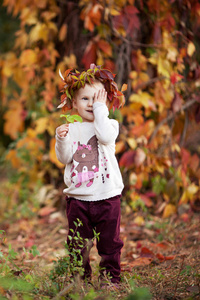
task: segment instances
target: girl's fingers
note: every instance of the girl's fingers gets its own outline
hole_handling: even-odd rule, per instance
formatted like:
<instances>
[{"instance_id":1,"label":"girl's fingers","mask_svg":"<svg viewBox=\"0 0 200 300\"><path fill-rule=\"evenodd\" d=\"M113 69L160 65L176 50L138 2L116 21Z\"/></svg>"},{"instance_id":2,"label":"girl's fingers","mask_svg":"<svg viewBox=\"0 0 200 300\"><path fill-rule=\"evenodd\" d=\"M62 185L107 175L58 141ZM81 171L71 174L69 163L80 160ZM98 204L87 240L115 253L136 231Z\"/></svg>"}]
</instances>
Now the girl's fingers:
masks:
<instances>
[{"instance_id":1,"label":"girl's fingers","mask_svg":"<svg viewBox=\"0 0 200 300\"><path fill-rule=\"evenodd\" d=\"M95 93L95 98L94 99L100 102L106 103L107 97L107 93L105 89L102 89L98 91L98 93L97 97Z\"/></svg>"},{"instance_id":2,"label":"girl's fingers","mask_svg":"<svg viewBox=\"0 0 200 300\"><path fill-rule=\"evenodd\" d=\"M69 124L64 124L62 125L57 128L57 132L59 136L63 137L66 136L69 130Z\"/></svg>"}]
</instances>

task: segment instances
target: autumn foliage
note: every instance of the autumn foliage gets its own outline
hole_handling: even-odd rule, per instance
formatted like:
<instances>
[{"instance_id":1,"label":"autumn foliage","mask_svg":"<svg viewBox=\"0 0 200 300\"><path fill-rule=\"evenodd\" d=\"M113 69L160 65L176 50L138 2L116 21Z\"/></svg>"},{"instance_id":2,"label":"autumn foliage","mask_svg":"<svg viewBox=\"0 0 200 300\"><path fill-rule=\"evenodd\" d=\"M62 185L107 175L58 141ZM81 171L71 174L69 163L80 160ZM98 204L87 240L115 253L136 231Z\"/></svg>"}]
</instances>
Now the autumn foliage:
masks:
<instances>
[{"instance_id":1,"label":"autumn foliage","mask_svg":"<svg viewBox=\"0 0 200 300\"><path fill-rule=\"evenodd\" d=\"M147 207L150 212L167 217L175 213L180 213L180 208L189 204L194 211L199 211L199 187L200 173L198 124L200 120L200 58L199 54L200 24L200 5L198 0L171 1L143 0L139 1L129 0L111 1L107 0L91 1L83 0L77 1L31 0L4 0L3 4L8 13L19 19L20 25L15 34L14 47L9 52L0 54L1 104L3 108L3 139L10 142L3 142L5 159L16 170L17 178L12 185L12 191L16 191L18 203L24 199L20 192L26 187L31 193L43 185L52 184L61 192L63 187L62 182L63 165L58 162L55 155L55 129L62 121L59 116L61 112L57 107L60 102L59 91L60 87L59 68L63 74L66 69L88 69L91 63L102 66L116 74L119 91L125 82L129 86L125 93L126 101L125 105L119 112L115 111L112 116L120 121L121 129L116 149L125 184L124 199L135 212Z\"/></svg>"}]
</instances>

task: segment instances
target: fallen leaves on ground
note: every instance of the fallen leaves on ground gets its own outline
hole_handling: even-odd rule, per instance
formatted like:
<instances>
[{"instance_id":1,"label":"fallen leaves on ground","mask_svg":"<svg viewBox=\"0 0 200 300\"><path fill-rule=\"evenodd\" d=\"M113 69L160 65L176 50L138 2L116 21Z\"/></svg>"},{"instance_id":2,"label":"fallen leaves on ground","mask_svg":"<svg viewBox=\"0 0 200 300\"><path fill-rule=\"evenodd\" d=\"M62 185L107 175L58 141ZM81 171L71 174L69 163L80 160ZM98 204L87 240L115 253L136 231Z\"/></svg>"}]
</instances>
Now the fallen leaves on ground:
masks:
<instances>
[{"instance_id":1,"label":"fallen leaves on ground","mask_svg":"<svg viewBox=\"0 0 200 300\"><path fill-rule=\"evenodd\" d=\"M121 226L121 237L124 243L121 259L122 277L133 278L136 285L148 287L155 299L167 299L168 295L172 295L176 294L177 299L184 299L196 293L200 293L199 288L200 252L200 219L198 214L188 214L187 223L180 218L174 217L166 221L155 216L143 216L144 222L134 222L134 213L124 214L123 212ZM40 256L32 257L34 256L24 257L18 256L14 263L20 267L23 261L23 271L29 273L38 268L51 268L54 260L58 257L65 255L64 244L67 234L67 221L64 213L50 208L48 206L39 210L37 217L30 219L21 219L13 223L3 223L1 227L6 233L6 241L0 245L4 254L8 249L8 245L11 244L14 250L20 254L24 246L28 250L35 245L40 252ZM91 251L90 257L93 268L97 266L100 259L95 245Z\"/></svg>"}]
</instances>

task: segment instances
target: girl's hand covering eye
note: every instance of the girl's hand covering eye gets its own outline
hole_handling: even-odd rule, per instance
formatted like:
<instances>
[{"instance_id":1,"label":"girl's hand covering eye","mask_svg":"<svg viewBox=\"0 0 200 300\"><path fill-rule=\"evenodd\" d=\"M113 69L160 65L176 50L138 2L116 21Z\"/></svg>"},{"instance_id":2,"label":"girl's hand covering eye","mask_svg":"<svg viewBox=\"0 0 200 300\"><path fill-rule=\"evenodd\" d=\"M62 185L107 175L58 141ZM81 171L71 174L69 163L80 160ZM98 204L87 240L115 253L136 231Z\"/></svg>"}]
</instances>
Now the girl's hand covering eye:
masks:
<instances>
[{"instance_id":1,"label":"girl's hand covering eye","mask_svg":"<svg viewBox=\"0 0 200 300\"><path fill-rule=\"evenodd\" d=\"M96 102L100 102L106 104L107 100L107 93L105 89L100 89L102 90L99 90L97 94L95 93L94 99L94 103Z\"/></svg>"}]
</instances>

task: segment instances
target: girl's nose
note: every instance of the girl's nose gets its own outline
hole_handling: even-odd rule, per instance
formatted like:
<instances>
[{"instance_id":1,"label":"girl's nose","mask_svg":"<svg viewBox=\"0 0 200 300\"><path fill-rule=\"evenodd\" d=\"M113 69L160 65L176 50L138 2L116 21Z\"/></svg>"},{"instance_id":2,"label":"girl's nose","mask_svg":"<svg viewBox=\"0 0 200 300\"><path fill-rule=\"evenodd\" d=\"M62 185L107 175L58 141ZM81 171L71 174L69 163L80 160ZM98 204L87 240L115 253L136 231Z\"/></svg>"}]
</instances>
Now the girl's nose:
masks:
<instances>
[{"instance_id":1,"label":"girl's nose","mask_svg":"<svg viewBox=\"0 0 200 300\"><path fill-rule=\"evenodd\" d=\"M93 103L94 99L92 97L90 100L89 98L88 104L89 106L93 106Z\"/></svg>"}]
</instances>

